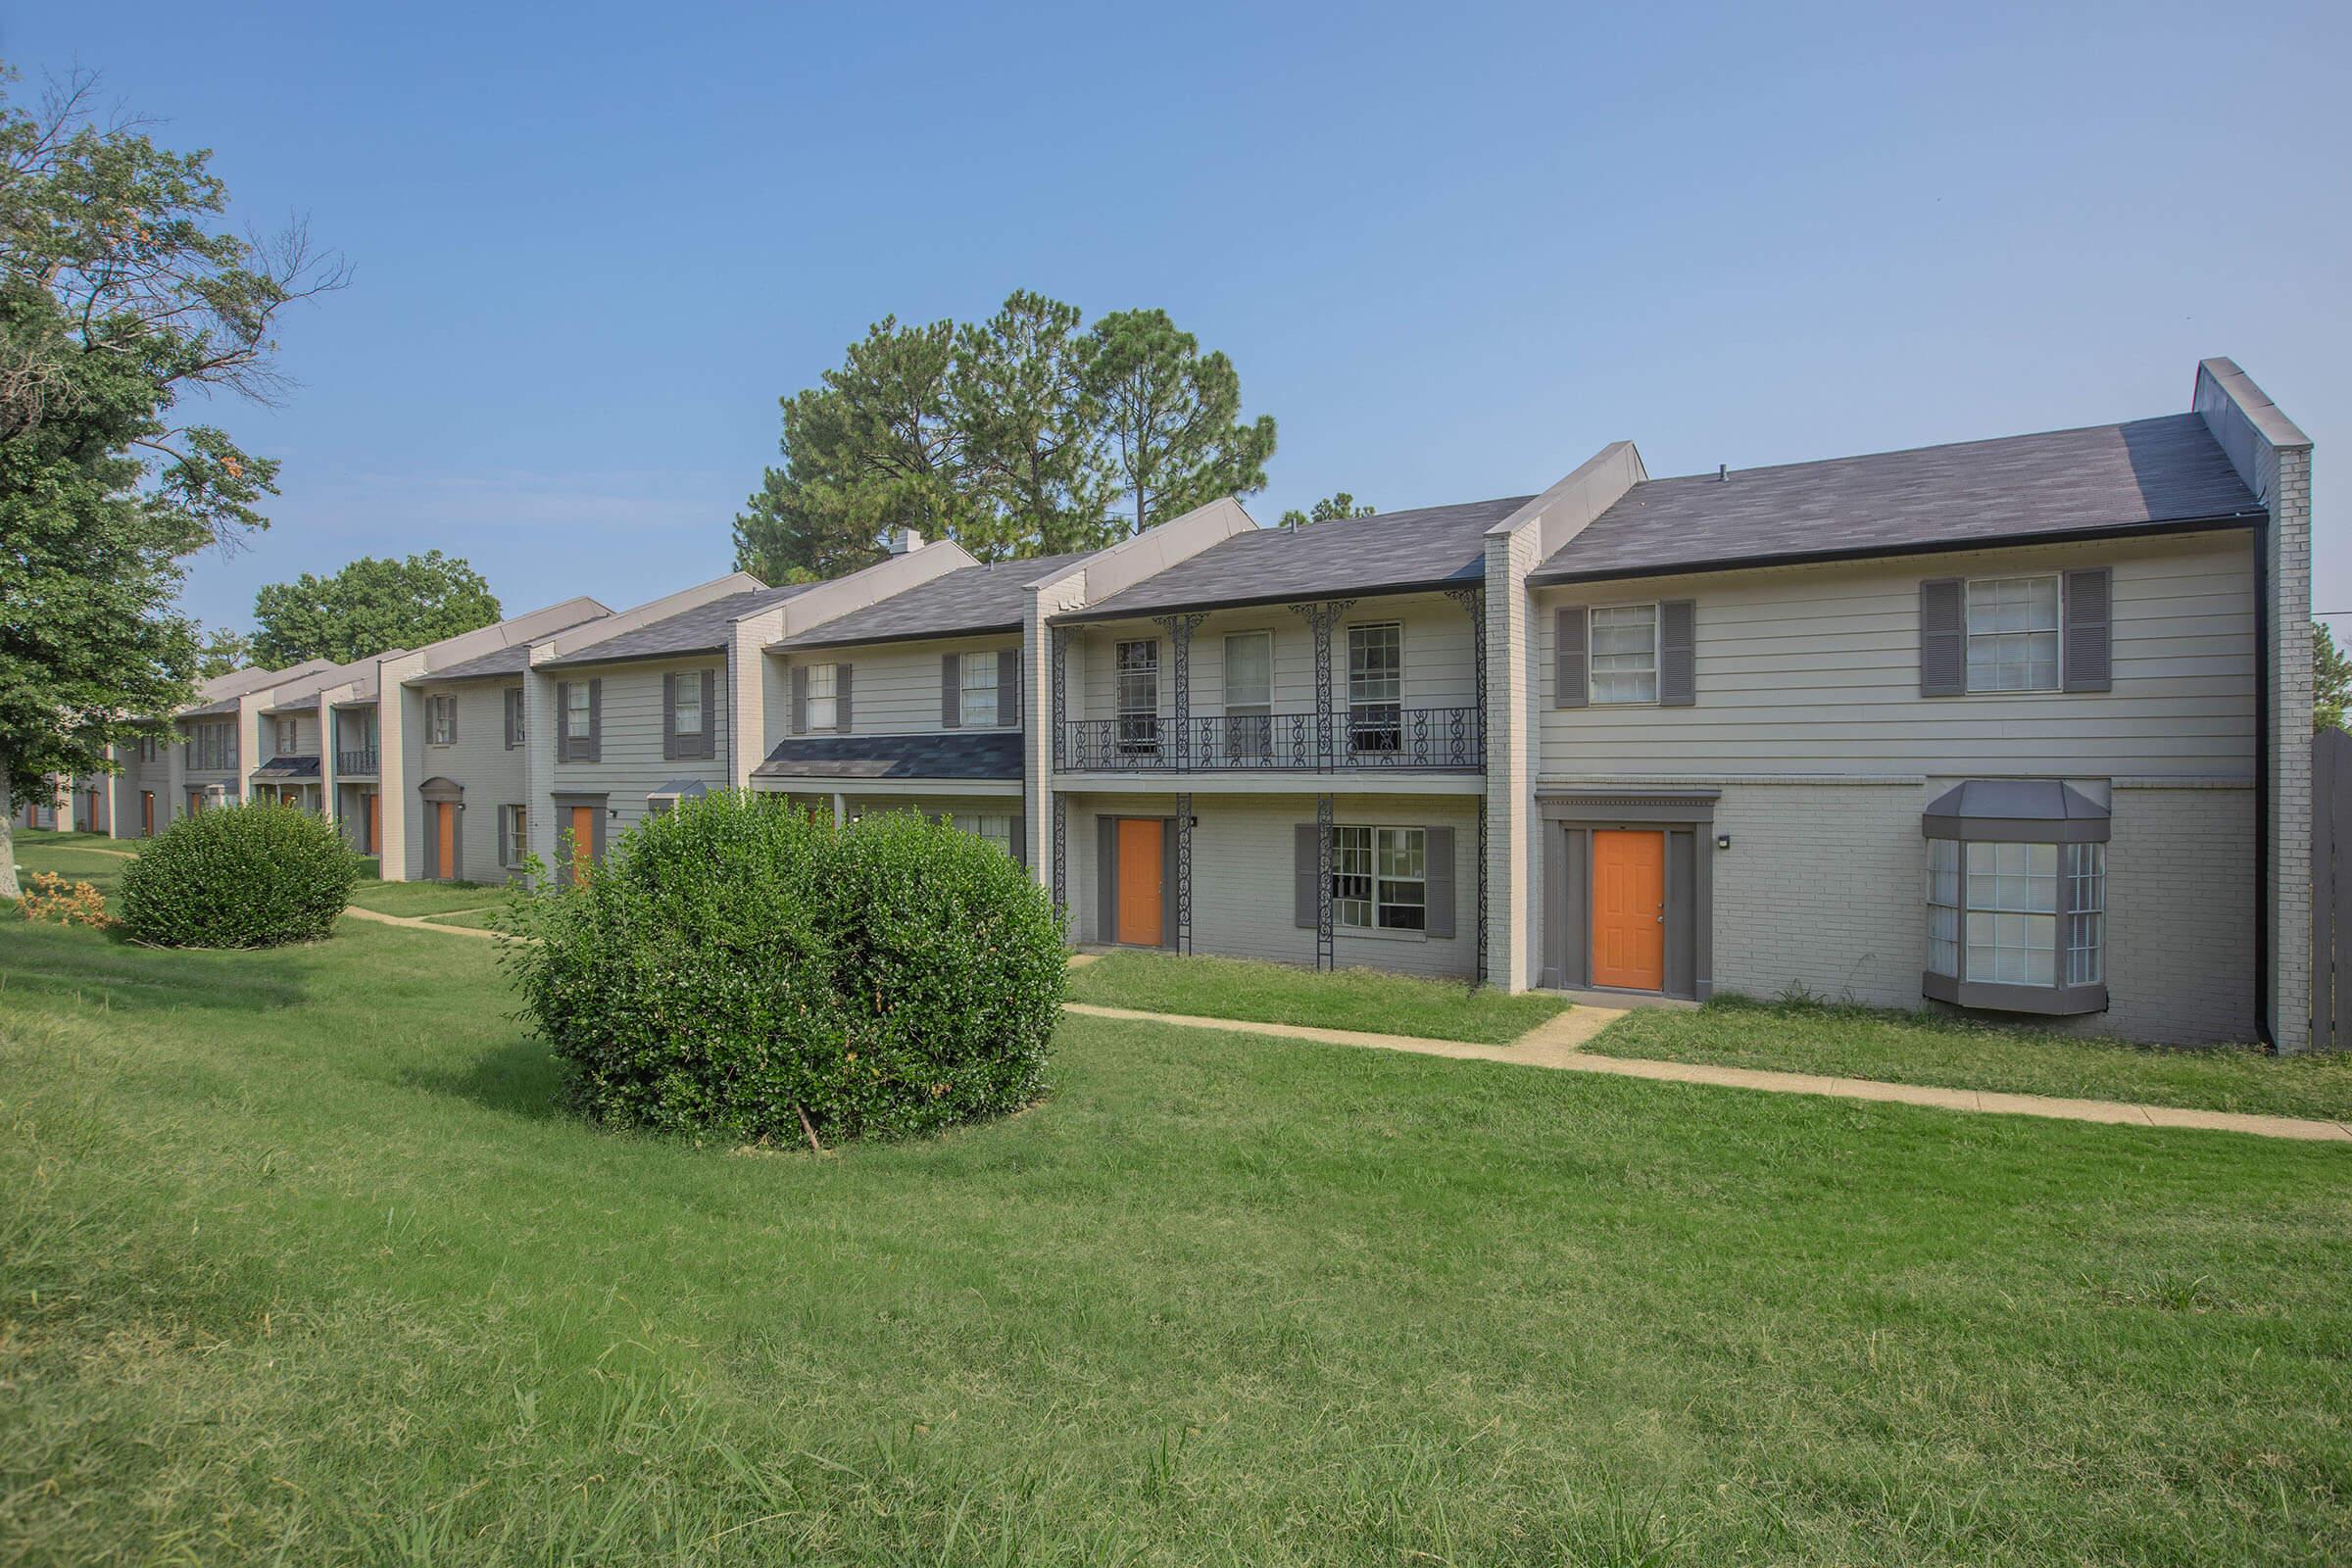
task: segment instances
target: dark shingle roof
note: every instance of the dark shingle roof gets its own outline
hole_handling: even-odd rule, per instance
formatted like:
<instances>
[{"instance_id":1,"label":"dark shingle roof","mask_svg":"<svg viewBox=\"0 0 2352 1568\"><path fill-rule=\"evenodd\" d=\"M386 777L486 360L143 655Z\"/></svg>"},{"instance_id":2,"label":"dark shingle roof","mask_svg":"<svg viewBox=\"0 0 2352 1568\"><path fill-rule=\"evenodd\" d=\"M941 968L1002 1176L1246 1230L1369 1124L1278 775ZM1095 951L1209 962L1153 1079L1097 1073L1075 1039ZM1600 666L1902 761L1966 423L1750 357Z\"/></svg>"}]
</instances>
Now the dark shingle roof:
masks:
<instances>
[{"instance_id":1,"label":"dark shingle roof","mask_svg":"<svg viewBox=\"0 0 2352 1568\"><path fill-rule=\"evenodd\" d=\"M1641 575L1696 567L1920 551L2237 516L2260 509L2198 416L2191 414L2083 428L1737 471L1654 480L1636 485L1533 573L1536 582Z\"/></svg>"},{"instance_id":2,"label":"dark shingle roof","mask_svg":"<svg viewBox=\"0 0 2352 1568\"><path fill-rule=\"evenodd\" d=\"M1021 735L1016 731L858 737L855 736L799 737L782 741L753 772L753 778L826 778L851 780L936 779L987 780L1022 777Z\"/></svg>"},{"instance_id":3,"label":"dark shingle roof","mask_svg":"<svg viewBox=\"0 0 2352 1568\"><path fill-rule=\"evenodd\" d=\"M254 771L252 778L259 780L287 780L316 779L320 776L320 759L315 756L274 758Z\"/></svg>"},{"instance_id":4,"label":"dark shingle roof","mask_svg":"<svg viewBox=\"0 0 2352 1568\"><path fill-rule=\"evenodd\" d=\"M416 684L483 678L501 675L520 675L528 669L528 642L517 642L449 666L411 678L410 683Z\"/></svg>"},{"instance_id":5,"label":"dark shingle roof","mask_svg":"<svg viewBox=\"0 0 2352 1568\"><path fill-rule=\"evenodd\" d=\"M565 668L714 651L725 647L729 621L770 607L809 590L817 584L796 584L730 594L591 645L562 659L542 662L540 668Z\"/></svg>"},{"instance_id":6,"label":"dark shingle roof","mask_svg":"<svg viewBox=\"0 0 2352 1568\"><path fill-rule=\"evenodd\" d=\"M1483 579L1485 532L1532 498L1521 496L1237 534L1111 597L1057 620L1089 620L1167 611L1471 584Z\"/></svg>"},{"instance_id":7,"label":"dark shingle roof","mask_svg":"<svg viewBox=\"0 0 2352 1568\"><path fill-rule=\"evenodd\" d=\"M974 634L1019 627L1026 610L1025 586L1077 564L1089 552L977 564L959 568L782 640L773 647L808 648Z\"/></svg>"}]
</instances>

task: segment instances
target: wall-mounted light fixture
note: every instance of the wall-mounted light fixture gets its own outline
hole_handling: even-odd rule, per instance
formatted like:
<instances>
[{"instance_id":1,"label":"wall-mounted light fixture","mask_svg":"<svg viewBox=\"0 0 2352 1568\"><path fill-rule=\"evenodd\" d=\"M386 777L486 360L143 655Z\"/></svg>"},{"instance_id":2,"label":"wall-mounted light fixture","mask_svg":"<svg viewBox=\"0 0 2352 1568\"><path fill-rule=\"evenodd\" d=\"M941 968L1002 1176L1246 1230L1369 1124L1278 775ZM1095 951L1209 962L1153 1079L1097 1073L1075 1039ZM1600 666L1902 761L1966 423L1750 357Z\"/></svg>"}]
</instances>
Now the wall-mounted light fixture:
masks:
<instances>
[{"instance_id":1,"label":"wall-mounted light fixture","mask_svg":"<svg viewBox=\"0 0 2352 1568\"><path fill-rule=\"evenodd\" d=\"M1728 851L1732 846L1732 837L1728 834L1719 834L1716 838L1716 848L1720 851Z\"/></svg>"}]
</instances>

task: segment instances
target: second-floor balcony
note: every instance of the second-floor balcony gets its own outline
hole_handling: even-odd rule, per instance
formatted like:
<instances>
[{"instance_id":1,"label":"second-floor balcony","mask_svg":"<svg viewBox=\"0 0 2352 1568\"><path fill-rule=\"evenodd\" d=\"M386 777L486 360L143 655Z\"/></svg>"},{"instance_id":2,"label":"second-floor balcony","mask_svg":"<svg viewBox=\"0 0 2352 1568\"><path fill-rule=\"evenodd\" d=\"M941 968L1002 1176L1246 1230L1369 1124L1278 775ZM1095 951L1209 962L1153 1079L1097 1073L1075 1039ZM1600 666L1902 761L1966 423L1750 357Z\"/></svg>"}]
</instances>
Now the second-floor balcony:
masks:
<instances>
[{"instance_id":1,"label":"second-floor balcony","mask_svg":"<svg viewBox=\"0 0 2352 1568\"><path fill-rule=\"evenodd\" d=\"M340 776L371 776L376 774L378 767L378 753L374 748L360 750L338 750L336 754L336 771Z\"/></svg>"},{"instance_id":2,"label":"second-floor balcony","mask_svg":"<svg viewBox=\"0 0 2352 1568\"><path fill-rule=\"evenodd\" d=\"M1326 719L1314 712L1230 713L1178 719L1146 713L1069 722L1058 765L1071 771L1176 772L1417 770L1484 771L1485 764L1485 714L1478 707L1412 709L1373 704L1338 709Z\"/></svg>"}]
</instances>

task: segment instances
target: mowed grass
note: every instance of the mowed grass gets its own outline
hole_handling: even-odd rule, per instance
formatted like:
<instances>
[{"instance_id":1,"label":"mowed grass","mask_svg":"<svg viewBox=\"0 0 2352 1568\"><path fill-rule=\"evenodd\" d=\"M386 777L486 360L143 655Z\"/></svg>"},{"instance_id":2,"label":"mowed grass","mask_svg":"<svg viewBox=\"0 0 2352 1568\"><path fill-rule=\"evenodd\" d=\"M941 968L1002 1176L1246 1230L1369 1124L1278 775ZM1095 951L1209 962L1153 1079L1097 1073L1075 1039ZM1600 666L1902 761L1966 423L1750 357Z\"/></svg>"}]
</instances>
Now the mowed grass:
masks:
<instances>
[{"instance_id":1,"label":"mowed grass","mask_svg":"<svg viewBox=\"0 0 2352 1568\"><path fill-rule=\"evenodd\" d=\"M107 897L111 905L116 898L123 870L131 863L127 858L89 848L44 844L18 844L20 883L28 889L30 875L44 872L53 873L72 881L87 881Z\"/></svg>"},{"instance_id":2,"label":"mowed grass","mask_svg":"<svg viewBox=\"0 0 2352 1568\"><path fill-rule=\"evenodd\" d=\"M1073 1017L1062 1032L1054 1098L1008 1121L907 1147L749 1152L608 1135L563 1113L555 1065L515 1022L489 945L352 922L331 943L257 954L166 953L22 922L0 936L0 1529L9 1561L1321 1564L2332 1562L2352 1551L2352 1219L2346 1152L2329 1147L1773 1097Z\"/></svg>"},{"instance_id":3,"label":"mowed grass","mask_svg":"<svg viewBox=\"0 0 2352 1568\"><path fill-rule=\"evenodd\" d=\"M1507 1043L1568 1008L1563 998L1529 995L1510 996L1492 989L1362 969L1324 973L1265 961L1113 951L1072 971L1068 995L1071 1001L1142 1010L1303 1025L1496 1044Z\"/></svg>"},{"instance_id":4,"label":"mowed grass","mask_svg":"<svg viewBox=\"0 0 2352 1568\"><path fill-rule=\"evenodd\" d=\"M2000 1029L1921 1013L1721 998L1696 1010L1639 1009L1609 1027L1585 1048L1593 1054L1793 1071L1941 1086L2352 1121L2352 1054L2317 1054L2278 1058L2252 1049L2142 1047L2026 1029Z\"/></svg>"},{"instance_id":5,"label":"mowed grass","mask_svg":"<svg viewBox=\"0 0 2352 1568\"><path fill-rule=\"evenodd\" d=\"M12 830L12 840L21 852L28 846L41 849L101 847L134 850L136 841L118 841L105 834L74 830L28 829L19 825Z\"/></svg>"},{"instance_id":6,"label":"mowed grass","mask_svg":"<svg viewBox=\"0 0 2352 1568\"><path fill-rule=\"evenodd\" d=\"M481 909L506 905L511 894L502 886L463 882L387 882L364 880L355 885L351 903L357 906L383 913L412 917L425 917L453 911Z\"/></svg>"}]
</instances>

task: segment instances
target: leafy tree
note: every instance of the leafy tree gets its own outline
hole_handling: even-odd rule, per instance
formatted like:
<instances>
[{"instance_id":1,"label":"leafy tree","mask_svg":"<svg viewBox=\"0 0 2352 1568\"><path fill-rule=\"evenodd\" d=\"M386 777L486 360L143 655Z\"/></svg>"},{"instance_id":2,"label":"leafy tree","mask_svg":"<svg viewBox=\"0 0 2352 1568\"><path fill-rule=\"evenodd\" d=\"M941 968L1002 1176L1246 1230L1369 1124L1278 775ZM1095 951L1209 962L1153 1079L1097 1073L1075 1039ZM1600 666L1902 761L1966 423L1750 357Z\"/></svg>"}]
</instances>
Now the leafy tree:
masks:
<instances>
[{"instance_id":1,"label":"leafy tree","mask_svg":"<svg viewBox=\"0 0 2352 1568\"><path fill-rule=\"evenodd\" d=\"M735 520L738 566L779 583L830 577L879 560L891 530L905 526L959 542L983 561L1094 548L1221 495L1260 489L1275 437L1271 418L1239 423L1239 378L1223 354L1204 354L1159 311L1114 313L1082 333L1076 307L1017 290L988 322L904 326L887 317L815 387L783 399L782 467L771 467Z\"/></svg>"},{"instance_id":2,"label":"leafy tree","mask_svg":"<svg viewBox=\"0 0 2352 1568\"><path fill-rule=\"evenodd\" d=\"M2337 646L2326 622L2315 621L2313 625L2315 692L2314 720L2315 732L2330 728L2345 728L2346 703L2352 703L2352 662Z\"/></svg>"},{"instance_id":3,"label":"leafy tree","mask_svg":"<svg viewBox=\"0 0 2352 1568\"><path fill-rule=\"evenodd\" d=\"M1266 483L1265 465L1275 449L1276 429L1271 415L1242 423L1239 375L1223 353L1200 353L1197 338L1176 328L1163 310L1113 312L1098 321L1088 336L1085 381L1088 397L1103 425L1121 489L1121 503L1136 532L1224 496L1255 492Z\"/></svg>"},{"instance_id":4,"label":"leafy tree","mask_svg":"<svg viewBox=\"0 0 2352 1568\"><path fill-rule=\"evenodd\" d=\"M0 67L0 767L9 808L48 791L51 776L111 771L108 748L134 740L190 696L199 655L193 626L173 609L187 555L267 524L258 507L275 488L276 463L245 454L221 429L178 418L182 398L219 390L266 401L282 389L271 331L287 305L342 282L340 265L315 256L300 225L266 241L218 230L228 197L205 151L182 154L156 147L136 122L102 122L94 115L95 77L75 75L29 108L7 96L16 74ZM19 893L6 811L0 811L0 897Z\"/></svg>"},{"instance_id":5,"label":"leafy tree","mask_svg":"<svg viewBox=\"0 0 2352 1568\"><path fill-rule=\"evenodd\" d=\"M272 668L321 658L340 664L393 649L415 648L497 622L503 612L487 581L465 561L434 550L403 560L361 558L326 578L306 572L293 583L266 585L256 594L253 656Z\"/></svg>"},{"instance_id":6,"label":"leafy tree","mask_svg":"<svg viewBox=\"0 0 2352 1568\"><path fill-rule=\"evenodd\" d=\"M1283 526L1297 526L1346 518L1375 515L1378 510L1369 504L1358 506L1350 493L1342 491L1314 503L1310 511L1288 510L1279 517Z\"/></svg>"},{"instance_id":7,"label":"leafy tree","mask_svg":"<svg viewBox=\"0 0 2352 1568\"><path fill-rule=\"evenodd\" d=\"M207 680L249 666L253 662L253 640L250 635L225 628L216 628L206 635L199 648L195 674L198 680Z\"/></svg>"},{"instance_id":8,"label":"leafy tree","mask_svg":"<svg viewBox=\"0 0 2352 1568\"><path fill-rule=\"evenodd\" d=\"M948 381L955 360L955 326L947 320L907 327L887 317L849 350L844 366L824 372L821 385L782 399L784 466L769 469L734 524L739 566L778 583L834 577L881 559L890 530L903 526L983 547L974 554L988 555L987 530L968 528L984 514L967 484L963 435L948 413Z\"/></svg>"},{"instance_id":9,"label":"leafy tree","mask_svg":"<svg viewBox=\"0 0 2352 1568\"><path fill-rule=\"evenodd\" d=\"M949 414L962 437L964 461L972 489L994 516L988 544L1011 554L1055 554L1100 547L1113 537L1105 519L1117 488L1085 387L1082 318L1077 308L1026 291L1015 291L989 322L957 331L956 363L948 386Z\"/></svg>"}]
</instances>

